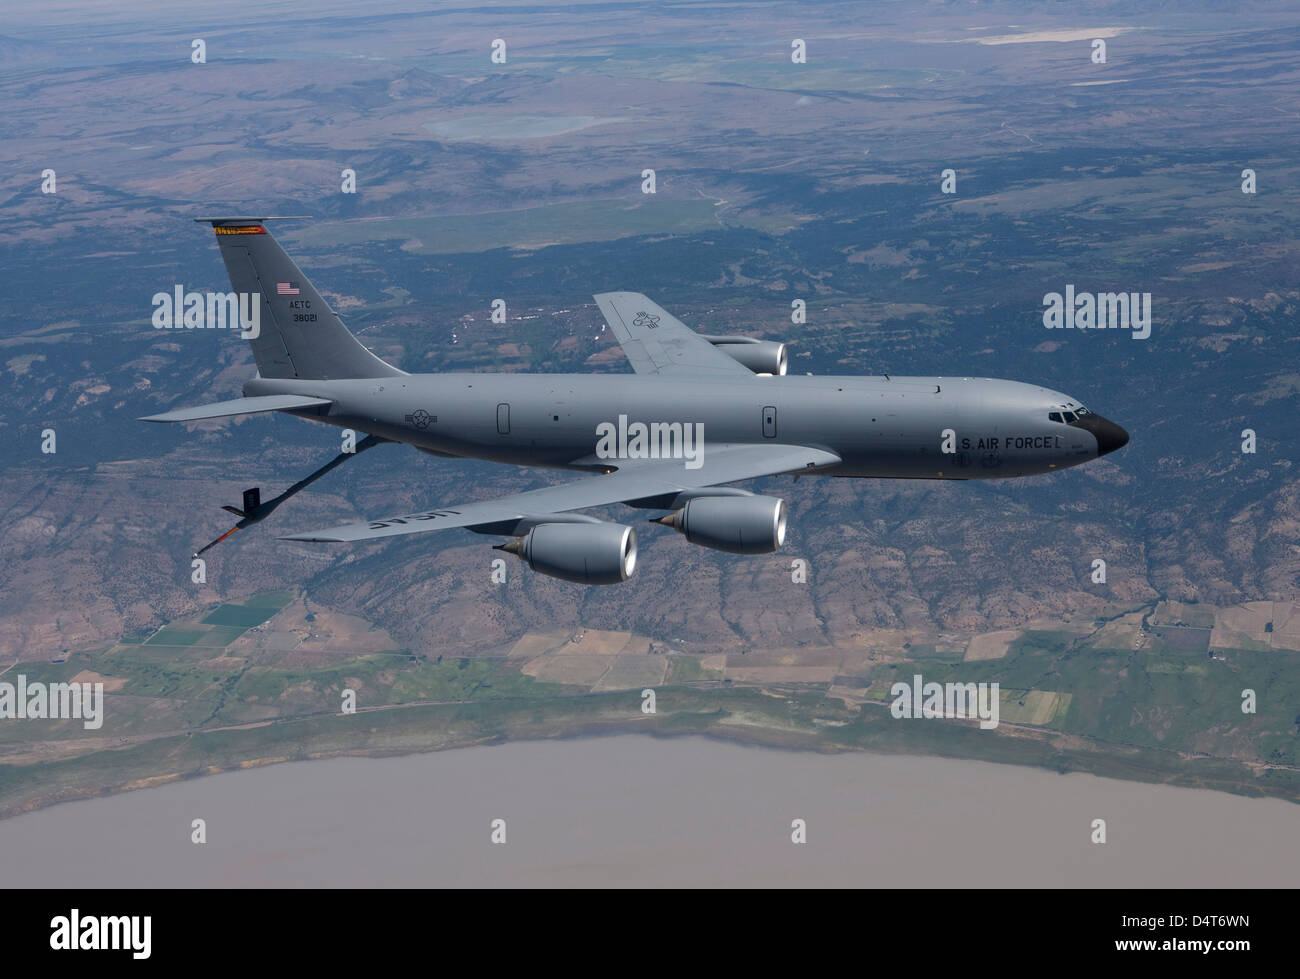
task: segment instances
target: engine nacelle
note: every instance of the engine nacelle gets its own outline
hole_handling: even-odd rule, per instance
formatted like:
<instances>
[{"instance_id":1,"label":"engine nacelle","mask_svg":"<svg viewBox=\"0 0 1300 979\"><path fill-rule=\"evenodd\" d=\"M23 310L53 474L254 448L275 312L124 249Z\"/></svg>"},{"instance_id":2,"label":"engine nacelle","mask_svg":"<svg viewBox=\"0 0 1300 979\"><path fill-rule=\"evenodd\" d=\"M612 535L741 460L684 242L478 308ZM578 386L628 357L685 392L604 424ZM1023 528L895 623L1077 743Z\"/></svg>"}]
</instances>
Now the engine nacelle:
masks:
<instances>
[{"instance_id":1,"label":"engine nacelle","mask_svg":"<svg viewBox=\"0 0 1300 979\"><path fill-rule=\"evenodd\" d=\"M786 343L771 341L760 341L739 337L710 339L718 349L755 373L771 374L781 376L787 374L788 360Z\"/></svg>"},{"instance_id":2,"label":"engine nacelle","mask_svg":"<svg viewBox=\"0 0 1300 979\"><path fill-rule=\"evenodd\" d=\"M632 528L610 523L544 523L535 527L522 537L497 547L518 555L534 571L549 576L589 585L621 583L630 577L635 567L637 552L636 535Z\"/></svg>"},{"instance_id":3,"label":"engine nacelle","mask_svg":"<svg viewBox=\"0 0 1300 979\"><path fill-rule=\"evenodd\" d=\"M684 535L690 543L733 553L748 554L775 552L784 542L787 520L787 507L784 500L761 496L725 497L699 497L689 500L680 510L654 521L672 527Z\"/></svg>"}]
</instances>

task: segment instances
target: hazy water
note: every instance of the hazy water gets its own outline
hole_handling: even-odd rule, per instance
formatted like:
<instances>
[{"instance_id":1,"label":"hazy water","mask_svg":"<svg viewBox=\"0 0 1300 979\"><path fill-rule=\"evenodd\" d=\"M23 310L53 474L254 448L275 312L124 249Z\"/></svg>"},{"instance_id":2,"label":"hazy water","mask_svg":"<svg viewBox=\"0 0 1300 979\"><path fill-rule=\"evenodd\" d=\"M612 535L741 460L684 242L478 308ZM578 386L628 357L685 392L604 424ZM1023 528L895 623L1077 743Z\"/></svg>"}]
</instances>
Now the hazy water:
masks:
<instances>
[{"instance_id":1,"label":"hazy water","mask_svg":"<svg viewBox=\"0 0 1300 979\"><path fill-rule=\"evenodd\" d=\"M787 752L696 738L619 737L526 742L384 759L349 758L284 764L64 805L0 822L1 883L7 886L479 885L1212 886L1293 886L1300 877L1300 805L1009 766L921 757ZM807 820L807 845L790 843L791 819ZM1090 843L1092 819L1106 819L1109 843ZM191 844L191 820L207 820L208 843ZM490 822L507 820L507 844L490 843Z\"/></svg>"},{"instance_id":2,"label":"hazy water","mask_svg":"<svg viewBox=\"0 0 1300 979\"><path fill-rule=\"evenodd\" d=\"M454 118L423 124L423 128L439 137L452 140L487 141L508 141L554 137L597 126L632 121L624 117L564 116L527 116L503 118L496 116L473 116Z\"/></svg>"}]
</instances>

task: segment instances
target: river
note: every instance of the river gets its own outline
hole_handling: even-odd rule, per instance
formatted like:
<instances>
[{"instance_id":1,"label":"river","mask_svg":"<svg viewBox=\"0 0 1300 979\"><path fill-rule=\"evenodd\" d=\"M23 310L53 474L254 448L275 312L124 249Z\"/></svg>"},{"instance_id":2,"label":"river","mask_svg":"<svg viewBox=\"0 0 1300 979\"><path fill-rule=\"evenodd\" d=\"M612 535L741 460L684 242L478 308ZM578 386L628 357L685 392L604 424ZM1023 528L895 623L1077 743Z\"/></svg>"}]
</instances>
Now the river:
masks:
<instances>
[{"instance_id":1,"label":"river","mask_svg":"<svg viewBox=\"0 0 1300 979\"><path fill-rule=\"evenodd\" d=\"M698 737L664 738L630 735L505 744L391 758L348 758L279 764L66 804L0 822L4 886L664 886L668 885L1172 887L1293 886L1300 876L1300 804L970 761L861 753L830 755L752 747ZM1107 843L1091 843L1094 819L1106 820ZM207 843L190 842L195 818L206 821ZM794 819L806 821L806 844L790 842ZM492 843L492 821L505 820L506 843Z\"/></svg>"}]
</instances>

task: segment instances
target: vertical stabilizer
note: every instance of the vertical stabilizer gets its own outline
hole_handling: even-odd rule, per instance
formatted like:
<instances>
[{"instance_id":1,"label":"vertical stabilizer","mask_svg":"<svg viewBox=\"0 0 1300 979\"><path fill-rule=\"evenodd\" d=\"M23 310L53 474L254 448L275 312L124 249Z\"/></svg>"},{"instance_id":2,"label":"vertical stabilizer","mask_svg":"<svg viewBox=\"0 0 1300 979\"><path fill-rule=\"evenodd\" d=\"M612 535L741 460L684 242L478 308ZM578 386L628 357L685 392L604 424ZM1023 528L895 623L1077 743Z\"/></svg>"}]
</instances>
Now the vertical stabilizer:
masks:
<instances>
[{"instance_id":1,"label":"vertical stabilizer","mask_svg":"<svg viewBox=\"0 0 1300 979\"><path fill-rule=\"evenodd\" d=\"M266 218L231 217L194 219L212 225L235 293L260 295L260 334L250 341L259 373L264 378L337 379L399 376L404 373L379 359L357 340L265 227Z\"/></svg>"}]
</instances>

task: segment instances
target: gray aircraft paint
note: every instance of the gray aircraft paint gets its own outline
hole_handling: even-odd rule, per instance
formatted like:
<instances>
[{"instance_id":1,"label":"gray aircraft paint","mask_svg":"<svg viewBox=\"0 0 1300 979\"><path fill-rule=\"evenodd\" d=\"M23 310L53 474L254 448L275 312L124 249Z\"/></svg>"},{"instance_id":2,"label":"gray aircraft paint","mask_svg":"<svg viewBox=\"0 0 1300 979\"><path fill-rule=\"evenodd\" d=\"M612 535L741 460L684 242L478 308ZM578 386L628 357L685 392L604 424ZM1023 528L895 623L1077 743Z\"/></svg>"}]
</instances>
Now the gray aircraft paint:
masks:
<instances>
[{"instance_id":1,"label":"gray aircraft paint","mask_svg":"<svg viewBox=\"0 0 1300 979\"><path fill-rule=\"evenodd\" d=\"M244 386L245 396L292 394L331 400L329 409L290 412L303 417L368 432L443 454L514 464L569 468L601 468L596 461L574 462L594 456L598 425L624 414L631 420L703 424L706 443L797 444L826 449L842 457L843 464L823 472L843 477L992 478L1043 473L1089 461L1100 453L1097 437L1082 427L1048 421L1048 413L1079 403L1063 394L1019 382L979 378L814 376L756 377L738 381L677 379L643 375L432 374L370 380L311 381L254 379ZM1051 448L1005 448L1006 439L1051 439ZM956 434L958 452L941 453L941 433L950 427ZM763 411L776 408L775 437L764 436ZM509 434L498 431L498 408L509 404ZM970 449L960 449L961 439L970 439Z\"/></svg>"},{"instance_id":2,"label":"gray aircraft paint","mask_svg":"<svg viewBox=\"0 0 1300 979\"><path fill-rule=\"evenodd\" d=\"M590 475L561 487L299 534L293 540L350 541L454 527L517 537L547 522L595 522L569 511L616 502L674 510L694 496L739 494L719 484L791 472L853 477L972 479L1040 474L1077 465L1125 445L1128 433L1062 393L1021 382L983 378L764 375L754 371L765 362L784 370L784 345L746 338L701 336L639 292L607 292L593 297L636 372L630 375L514 374L407 374L377 358L360 343L264 227L265 217L197 218L212 225L235 291L260 293L262 333L250 341L259 374L243 386L244 399L150 416L150 421L183 421L275 410L368 434L372 439L409 444L439 456L588 471ZM679 424L703 435L700 459L626 459L597 456L600 429L624 418L631 424ZM337 459L266 504L249 503L236 530L253 523L342 461ZM565 534L567 555L584 567L580 530ZM728 507L709 507L710 519L726 524ZM699 538L712 540L736 530L720 525ZM1049 419L1052 412L1070 413L1074 421Z\"/></svg>"}]
</instances>

